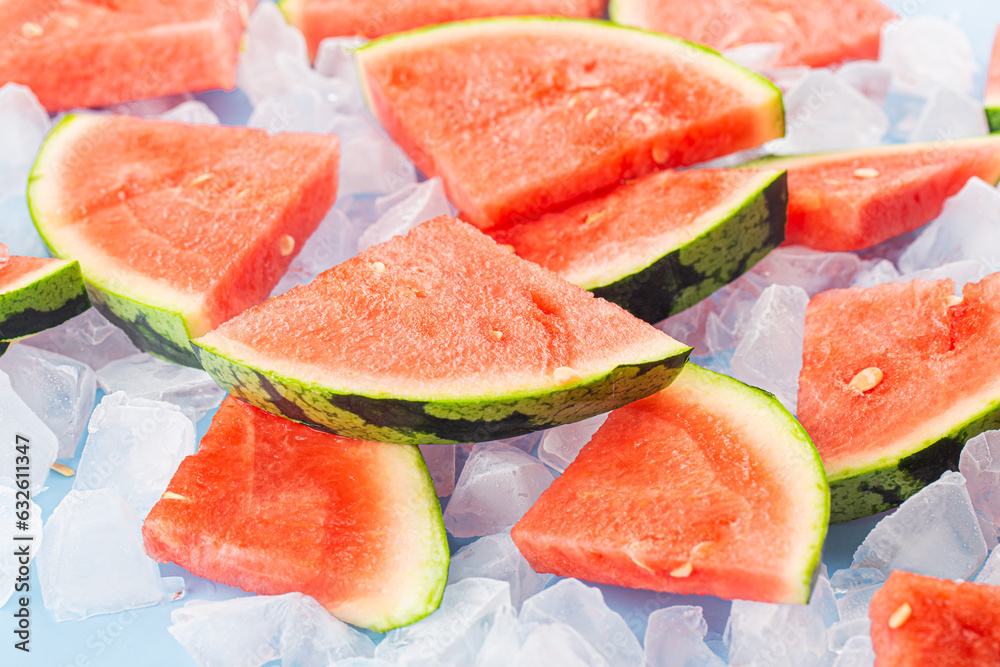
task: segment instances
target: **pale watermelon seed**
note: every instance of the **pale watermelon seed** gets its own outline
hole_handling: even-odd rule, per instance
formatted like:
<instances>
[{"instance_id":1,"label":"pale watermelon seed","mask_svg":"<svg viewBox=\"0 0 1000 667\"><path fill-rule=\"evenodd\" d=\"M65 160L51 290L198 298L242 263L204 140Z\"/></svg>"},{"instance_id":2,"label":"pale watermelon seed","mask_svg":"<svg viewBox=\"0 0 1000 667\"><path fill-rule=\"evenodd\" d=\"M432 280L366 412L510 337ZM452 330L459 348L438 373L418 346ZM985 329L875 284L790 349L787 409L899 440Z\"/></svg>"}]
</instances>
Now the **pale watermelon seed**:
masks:
<instances>
[{"instance_id":1,"label":"pale watermelon seed","mask_svg":"<svg viewBox=\"0 0 1000 667\"><path fill-rule=\"evenodd\" d=\"M891 629L897 629L906 623L912 615L912 608L908 603L904 603L897 608L889 618L888 624Z\"/></svg>"},{"instance_id":2,"label":"pale watermelon seed","mask_svg":"<svg viewBox=\"0 0 1000 667\"><path fill-rule=\"evenodd\" d=\"M386 266L382 262L376 261L371 265L373 269L376 273L382 273L386 270Z\"/></svg>"},{"instance_id":3,"label":"pale watermelon seed","mask_svg":"<svg viewBox=\"0 0 1000 667\"><path fill-rule=\"evenodd\" d=\"M562 386L581 379L580 375L577 371L570 367L558 367L553 373L553 379L556 385Z\"/></svg>"},{"instance_id":4,"label":"pale watermelon seed","mask_svg":"<svg viewBox=\"0 0 1000 667\"><path fill-rule=\"evenodd\" d=\"M865 179L875 178L879 176L880 172L873 168L859 168L854 171L854 175L856 178Z\"/></svg>"},{"instance_id":5,"label":"pale watermelon seed","mask_svg":"<svg viewBox=\"0 0 1000 667\"><path fill-rule=\"evenodd\" d=\"M71 468L61 463L56 462L52 464L51 469L56 472L66 477L70 477L75 475L75 471Z\"/></svg>"},{"instance_id":6,"label":"pale watermelon seed","mask_svg":"<svg viewBox=\"0 0 1000 667\"><path fill-rule=\"evenodd\" d=\"M670 574L671 577L680 578L687 578L692 574L693 570L693 564L689 561L683 565L671 571Z\"/></svg>"},{"instance_id":7,"label":"pale watermelon seed","mask_svg":"<svg viewBox=\"0 0 1000 667\"><path fill-rule=\"evenodd\" d=\"M166 491L161 495L161 499L170 499L183 500L187 500L187 497L181 495L170 491Z\"/></svg>"},{"instance_id":8,"label":"pale watermelon seed","mask_svg":"<svg viewBox=\"0 0 1000 667\"><path fill-rule=\"evenodd\" d=\"M882 371L877 367L869 367L859 372L850 382L850 386L862 393L867 392L875 388L883 381L884 375Z\"/></svg>"},{"instance_id":9,"label":"pale watermelon seed","mask_svg":"<svg viewBox=\"0 0 1000 667\"><path fill-rule=\"evenodd\" d=\"M283 234L279 239L279 251L283 257L291 254L295 247L295 239L291 236L287 234Z\"/></svg>"},{"instance_id":10,"label":"pale watermelon seed","mask_svg":"<svg viewBox=\"0 0 1000 667\"><path fill-rule=\"evenodd\" d=\"M586 115L584 120L588 122L594 119L598 115L600 111L600 107L593 107Z\"/></svg>"},{"instance_id":11,"label":"pale watermelon seed","mask_svg":"<svg viewBox=\"0 0 1000 667\"><path fill-rule=\"evenodd\" d=\"M39 24L31 22L27 22L22 25L21 30L22 35L27 38L39 37L44 34L44 29Z\"/></svg>"},{"instance_id":12,"label":"pale watermelon seed","mask_svg":"<svg viewBox=\"0 0 1000 667\"><path fill-rule=\"evenodd\" d=\"M503 337L503 333L499 331L493 330L490 333L491 337L493 337L495 341L500 341Z\"/></svg>"}]
</instances>

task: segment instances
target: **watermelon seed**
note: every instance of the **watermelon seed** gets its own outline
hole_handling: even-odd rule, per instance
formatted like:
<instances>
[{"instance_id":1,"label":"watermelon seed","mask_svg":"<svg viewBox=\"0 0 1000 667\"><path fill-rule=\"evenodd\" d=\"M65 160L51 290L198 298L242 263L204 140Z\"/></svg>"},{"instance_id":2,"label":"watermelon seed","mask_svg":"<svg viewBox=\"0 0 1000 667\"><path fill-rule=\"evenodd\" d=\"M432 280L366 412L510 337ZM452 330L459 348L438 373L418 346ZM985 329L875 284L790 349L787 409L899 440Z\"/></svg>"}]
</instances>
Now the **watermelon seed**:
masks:
<instances>
[{"instance_id":1,"label":"watermelon seed","mask_svg":"<svg viewBox=\"0 0 1000 667\"><path fill-rule=\"evenodd\" d=\"M193 179L189 184L189 186L197 185L206 181L214 177L212 173L205 173Z\"/></svg>"},{"instance_id":2,"label":"watermelon seed","mask_svg":"<svg viewBox=\"0 0 1000 667\"><path fill-rule=\"evenodd\" d=\"M878 170L871 168L859 168L854 171L854 175L856 178L867 179L879 177L880 173Z\"/></svg>"},{"instance_id":3,"label":"watermelon seed","mask_svg":"<svg viewBox=\"0 0 1000 667\"><path fill-rule=\"evenodd\" d=\"M567 107L570 108L574 107L579 100L580 99L580 95L578 94L574 94L567 102Z\"/></svg>"},{"instance_id":4,"label":"watermelon seed","mask_svg":"<svg viewBox=\"0 0 1000 667\"><path fill-rule=\"evenodd\" d=\"M513 245L507 244L501 244L500 247L505 250L511 254L515 254L515 249Z\"/></svg>"},{"instance_id":5,"label":"watermelon seed","mask_svg":"<svg viewBox=\"0 0 1000 667\"><path fill-rule=\"evenodd\" d=\"M500 341L503 337L503 333L499 331L493 330L489 333L496 341Z\"/></svg>"},{"instance_id":6,"label":"watermelon seed","mask_svg":"<svg viewBox=\"0 0 1000 667\"><path fill-rule=\"evenodd\" d=\"M962 303L964 298L956 295L950 295L947 299L946 303L948 307L956 306Z\"/></svg>"},{"instance_id":7,"label":"watermelon seed","mask_svg":"<svg viewBox=\"0 0 1000 667\"><path fill-rule=\"evenodd\" d=\"M295 247L295 239L291 236L287 234L283 234L279 239L279 251L283 257L291 254Z\"/></svg>"},{"instance_id":8,"label":"watermelon seed","mask_svg":"<svg viewBox=\"0 0 1000 667\"><path fill-rule=\"evenodd\" d=\"M580 375L577 371L570 367L558 367L553 373L553 380L559 387L581 379Z\"/></svg>"},{"instance_id":9,"label":"watermelon seed","mask_svg":"<svg viewBox=\"0 0 1000 667\"><path fill-rule=\"evenodd\" d=\"M688 577L692 574L693 570L693 564L689 561L683 565L671 571L670 574L671 577L680 578L684 578Z\"/></svg>"},{"instance_id":10,"label":"watermelon seed","mask_svg":"<svg viewBox=\"0 0 1000 667\"><path fill-rule=\"evenodd\" d=\"M70 477L75 475L75 471L71 468L61 463L52 463L51 469L60 474L66 477Z\"/></svg>"},{"instance_id":11,"label":"watermelon seed","mask_svg":"<svg viewBox=\"0 0 1000 667\"><path fill-rule=\"evenodd\" d=\"M187 497L181 495L170 491L166 491L161 495L161 499L168 499L187 500Z\"/></svg>"},{"instance_id":12,"label":"watermelon seed","mask_svg":"<svg viewBox=\"0 0 1000 667\"><path fill-rule=\"evenodd\" d=\"M382 262L376 261L371 265L373 269L376 273L382 273L386 270L386 266Z\"/></svg>"},{"instance_id":13,"label":"watermelon seed","mask_svg":"<svg viewBox=\"0 0 1000 667\"><path fill-rule=\"evenodd\" d=\"M662 165L666 163L669 158L669 154L666 148L661 144L654 144L652 151L652 155L653 159L657 164Z\"/></svg>"},{"instance_id":14,"label":"watermelon seed","mask_svg":"<svg viewBox=\"0 0 1000 667\"><path fill-rule=\"evenodd\" d=\"M607 211L601 210L589 214L585 217L584 221L584 225L590 225L595 223L607 216Z\"/></svg>"},{"instance_id":15,"label":"watermelon seed","mask_svg":"<svg viewBox=\"0 0 1000 667\"><path fill-rule=\"evenodd\" d=\"M21 30L22 35L27 38L39 37L44 33L44 29L39 24L31 22L27 22L22 25Z\"/></svg>"},{"instance_id":16,"label":"watermelon seed","mask_svg":"<svg viewBox=\"0 0 1000 667\"><path fill-rule=\"evenodd\" d=\"M888 624L891 629L897 629L906 623L912 614L912 608L908 603L904 603L895 610L889 619Z\"/></svg>"},{"instance_id":17,"label":"watermelon seed","mask_svg":"<svg viewBox=\"0 0 1000 667\"><path fill-rule=\"evenodd\" d=\"M586 115L584 120L588 122L592 120L598 115L600 111L600 107L593 107Z\"/></svg>"},{"instance_id":18,"label":"watermelon seed","mask_svg":"<svg viewBox=\"0 0 1000 667\"><path fill-rule=\"evenodd\" d=\"M868 392L876 387L883 381L884 375L880 368L874 367L869 367L856 374L850 383L850 386L862 393Z\"/></svg>"}]
</instances>

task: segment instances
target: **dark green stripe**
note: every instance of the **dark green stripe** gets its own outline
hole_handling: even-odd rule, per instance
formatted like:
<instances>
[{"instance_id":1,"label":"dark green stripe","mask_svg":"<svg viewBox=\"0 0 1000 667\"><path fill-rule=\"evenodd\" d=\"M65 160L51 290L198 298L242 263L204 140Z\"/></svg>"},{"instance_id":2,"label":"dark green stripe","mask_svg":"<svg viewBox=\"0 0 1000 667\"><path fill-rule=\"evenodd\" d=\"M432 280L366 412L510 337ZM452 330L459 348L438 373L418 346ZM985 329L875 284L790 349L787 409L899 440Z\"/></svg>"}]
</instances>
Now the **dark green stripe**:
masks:
<instances>
[{"instance_id":1,"label":"dark green stripe","mask_svg":"<svg viewBox=\"0 0 1000 667\"><path fill-rule=\"evenodd\" d=\"M29 308L11 314L4 320L0 321L0 339L5 340L14 339L38 333L49 328L57 326L89 309L91 305L87 293L83 292L53 310L40 310Z\"/></svg>"}]
</instances>

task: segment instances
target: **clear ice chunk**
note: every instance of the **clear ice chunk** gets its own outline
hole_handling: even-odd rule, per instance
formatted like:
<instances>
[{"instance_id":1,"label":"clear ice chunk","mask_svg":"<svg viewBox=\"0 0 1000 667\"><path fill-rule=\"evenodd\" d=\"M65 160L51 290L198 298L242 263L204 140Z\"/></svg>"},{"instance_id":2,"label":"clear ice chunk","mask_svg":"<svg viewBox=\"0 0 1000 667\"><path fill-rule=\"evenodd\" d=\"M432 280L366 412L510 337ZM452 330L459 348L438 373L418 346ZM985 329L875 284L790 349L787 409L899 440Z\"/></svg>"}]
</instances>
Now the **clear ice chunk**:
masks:
<instances>
[{"instance_id":1,"label":"clear ice chunk","mask_svg":"<svg viewBox=\"0 0 1000 667\"><path fill-rule=\"evenodd\" d=\"M4 148L0 160L0 174L3 178L0 182L0 191L3 195L18 194L24 199L28 175L40 148L51 127L50 117L30 89L26 86L14 83L6 83L0 89L0 143ZM18 254L17 248L12 246L13 254ZM6 234L8 224L5 219L4 230Z\"/></svg>"},{"instance_id":2,"label":"clear ice chunk","mask_svg":"<svg viewBox=\"0 0 1000 667\"><path fill-rule=\"evenodd\" d=\"M506 581L510 586L510 593L512 605L519 610L524 600L542 591L551 579L552 575L536 573L520 552L511 538L509 531L483 537L461 548L451 558L448 582L453 583L467 578L476 577Z\"/></svg>"},{"instance_id":3,"label":"clear ice chunk","mask_svg":"<svg viewBox=\"0 0 1000 667\"><path fill-rule=\"evenodd\" d=\"M959 469L966 481L966 487L988 547L992 549L997 546L1000 535L1000 431L993 430L982 433L969 440L964 447L960 456Z\"/></svg>"},{"instance_id":4,"label":"clear ice chunk","mask_svg":"<svg viewBox=\"0 0 1000 667\"><path fill-rule=\"evenodd\" d=\"M121 391L104 397L95 410L88 426L88 436L75 477L73 489L79 491L107 488L116 490L141 518L145 517L160 498L183 458L195 452L195 431L193 423L173 404L128 396Z\"/></svg>"},{"instance_id":5,"label":"clear ice chunk","mask_svg":"<svg viewBox=\"0 0 1000 667\"><path fill-rule=\"evenodd\" d=\"M375 650L375 657L393 663L404 664L410 667L457 667L472 664L488 635L497 610L510 604L509 586L506 582L481 578L468 578L446 586L440 607L430 615L408 626L390 630Z\"/></svg>"},{"instance_id":6,"label":"clear ice chunk","mask_svg":"<svg viewBox=\"0 0 1000 667\"><path fill-rule=\"evenodd\" d=\"M226 394L207 373L201 370L168 362L144 353L111 362L97 372L97 381L106 393L123 392L131 398L142 398L171 403L193 414L196 421L220 405Z\"/></svg>"},{"instance_id":7,"label":"clear ice chunk","mask_svg":"<svg viewBox=\"0 0 1000 667\"><path fill-rule=\"evenodd\" d=\"M168 121L179 122L194 124L217 125L220 123L218 116L203 102L196 100L188 100L159 115L160 119Z\"/></svg>"},{"instance_id":8,"label":"clear ice chunk","mask_svg":"<svg viewBox=\"0 0 1000 667\"><path fill-rule=\"evenodd\" d=\"M832 667L874 667L875 656L872 642L870 636L863 635L853 637L846 643L841 652L833 663Z\"/></svg>"},{"instance_id":9,"label":"clear ice chunk","mask_svg":"<svg viewBox=\"0 0 1000 667\"><path fill-rule=\"evenodd\" d=\"M528 599L522 605L519 620L522 627L530 631L540 626L561 623L571 627L582 637L611 665L642 665L643 651L638 639L623 617L608 607L600 590L586 585L575 579L564 579ZM529 643L526 641L523 653L528 654Z\"/></svg>"},{"instance_id":10,"label":"clear ice chunk","mask_svg":"<svg viewBox=\"0 0 1000 667\"><path fill-rule=\"evenodd\" d=\"M870 633L871 622L869 618L866 616L838 622L829 627L827 631L828 647L831 652L839 654L843 651L847 643L853 638L859 636L868 637Z\"/></svg>"},{"instance_id":11,"label":"clear ice chunk","mask_svg":"<svg viewBox=\"0 0 1000 667\"><path fill-rule=\"evenodd\" d=\"M256 105L247 122L248 127L265 129L268 133L291 132L330 133L334 123L334 108L318 91L306 89L280 93L263 99Z\"/></svg>"},{"instance_id":12,"label":"clear ice chunk","mask_svg":"<svg viewBox=\"0 0 1000 667\"><path fill-rule=\"evenodd\" d=\"M354 51L366 44L368 40L358 37L343 37L341 38L327 38L320 43L314 66L315 72L335 82L338 87L337 106L340 111L361 113L365 106L362 91L354 56Z\"/></svg>"},{"instance_id":13,"label":"clear ice chunk","mask_svg":"<svg viewBox=\"0 0 1000 667\"><path fill-rule=\"evenodd\" d=\"M489 623L489 631L475 659L474 667L506 667L516 663L522 641L517 620L517 613L512 607L504 606L495 611Z\"/></svg>"},{"instance_id":14,"label":"clear ice chunk","mask_svg":"<svg viewBox=\"0 0 1000 667\"><path fill-rule=\"evenodd\" d=\"M989 130L982 102L947 87L941 87L934 92L922 110L910 135L909 140L915 142L946 141L989 134Z\"/></svg>"},{"instance_id":15,"label":"clear ice chunk","mask_svg":"<svg viewBox=\"0 0 1000 667\"><path fill-rule=\"evenodd\" d=\"M724 667L726 662L714 654L704 641L708 630L708 625L704 618L702 608L695 606L674 606L657 610L650 615L645 635L645 666L650 667Z\"/></svg>"},{"instance_id":16,"label":"clear ice chunk","mask_svg":"<svg viewBox=\"0 0 1000 667\"><path fill-rule=\"evenodd\" d=\"M96 381L94 371L85 364L68 357L21 343L13 346L0 358L0 369L9 375L12 387L33 412L48 426L58 439L59 443L57 458L72 458L95 405L96 395Z\"/></svg>"},{"instance_id":17,"label":"clear ice chunk","mask_svg":"<svg viewBox=\"0 0 1000 667\"><path fill-rule=\"evenodd\" d=\"M53 512L44 526L45 539L36 559L38 576L45 607L53 611L57 621L80 620L98 614L106 614L153 605L177 599L184 594L184 580L180 577L161 578L157 564L144 553L140 519L120 495L111 488L92 491L70 491Z\"/></svg>"},{"instance_id":18,"label":"clear ice chunk","mask_svg":"<svg viewBox=\"0 0 1000 667\"><path fill-rule=\"evenodd\" d=\"M840 619L845 622L868 617L868 612L871 600L875 592L880 589L886 579L886 574L879 569L871 568L845 568L834 573L831 579L831 585L837 597L836 602Z\"/></svg>"},{"instance_id":19,"label":"clear ice chunk","mask_svg":"<svg viewBox=\"0 0 1000 667\"><path fill-rule=\"evenodd\" d=\"M420 449L433 480L438 498L450 496L454 490L456 477L456 445L419 445Z\"/></svg>"},{"instance_id":20,"label":"clear ice chunk","mask_svg":"<svg viewBox=\"0 0 1000 667\"><path fill-rule=\"evenodd\" d=\"M841 252L823 252L795 245L778 247L752 268L752 272L770 284L801 287L810 298L823 291L850 286L857 274L867 268L871 263L861 259L855 253Z\"/></svg>"},{"instance_id":21,"label":"clear ice chunk","mask_svg":"<svg viewBox=\"0 0 1000 667\"><path fill-rule=\"evenodd\" d=\"M783 49L783 45L779 43L760 42L743 44L737 47L725 49L722 53L725 58L742 66L760 73L774 68Z\"/></svg>"},{"instance_id":22,"label":"clear ice chunk","mask_svg":"<svg viewBox=\"0 0 1000 667\"><path fill-rule=\"evenodd\" d=\"M265 98L287 91L286 79L289 69L298 66L308 69L309 63L305 40L301 32L288 23L275 3L260 3L250 17L244 36L244 48L241 53L237 71L238 85L255 107Z\"/></svg>"},{"instance_id":23,"label":"clear ice chunk","mask_svg":"<svg viewBox=\"0 0 1000 667\"><path fill-rule=\"evenodd\" d=\"M341 152L345 164L351 164L353 168L341 170L337 198L361 194L380 196L393 193L406 186L417 182L416 168L399 146L385 135L381 129L368 115L336 115L330 131L339 135L341 142Z\"/></svg>"},{"instance_id":24,"label":"clear ice chunk","mask_svg":"<svg viewBox=\"0 0 1000 667\"><path fill-rule=\"evenodd\" d=\"M619 665L637 667L643 663L634 661L630 662L610 663L575 627L562 623L553 623L534 627L526 637L517 663L519 667L552 667L556 665L563 667L615 667Z\"/></svg>"},{"instance_id":25,"label":"clear ice chunk","mask_svg":"<svg viewBox=\"0 0 1000 667\"><path fill-rule=\"evenodd\" d=\"M992 585L1000 585L1000 549L994 548L981 569L972 580L977 583Z\"/></svg>"},{"instance_id":26,"label":"clear ice chunk","mask_svg":"<svg viewBox=\"0 0 1000 667\"><path fill-rule=\"evenodd\" d=\"M92 308L60 325L35 335L30 340L30 346L61 354L85 363L96 371L102 368L112 361L134 355L140 352L123 331L109 322L96 308Z\"/></svg>"},{"instance_id":27,"label":"clear ice chunk","mask_svg":"<svg viewBox=\"0 0 1000 667\"><path fill-rule=\"evenodd\" d=\"M18 577L27 577L29 565L41 546L43 537L42 524L42 510L33 501L29 501L29 509L17 508L18 500L17 490L0 485L0 535L6 548L0 554L0 608L5 605L14 591ZM19 551L22 544L28 546L29 564L19 562L19 557L15 552Z\"/></svg>"},{"instance_id":28,"label":"clear ice chunk","mask_svg":"<svg viewBox=\"0 0 1000 667\"><path fill-rule=\"evenodd\" d=\"M516 523L552 482L554 476L538 459L507 445L481 442L475 446L461 473L444 514L444 522L449 532L456 537L473 537L501 532Z\"/></svg>"},{"instance_id":29,"label":"clear ice chunk","mask_svg":"<svg viewBox=\"0 0 1000 667\"><path fill-rule=\"evenodd\" d=\"M607 418L608 414L602 414L582 421L549 429L543 432L538 451L539 459L549 467L561 473L573 462L581 450L590 440Z\"/></svg>"},{"instance_id":30,"label":"clear ice chunk","mask_svg":"<svg viewBox=\"0 0 1000 667\"><path fill-rule=\"evenodd\" d=\"M9 247L11 255L18 255L36 257L50 257L50 252L39 234L32 220L24 191L14 193L0 197L0 220L3 220L3 239Z\"/></svg>"},{"instance_id":31,"label":"clear ice chunk","mask_svg":"<svg viewBox=\"0 0 1000 667\"><path fill-rule=\"evenodd\" d=\"M45 490L45 481L49 471L56 458L60 443L55 434L32 410L14 390L7 374L0 370L0 442L5 443L0 449L0 485L19 489L26 482L33 496ZM26 467L23 460L19 463L17 458L26 452L30 460Z\"/></svg>"},{"instance_id":32,"label":"clear ice chunk","mask_svg":"<svg viewBox=\"0 0 1000 667\"><path fill-rule=\"evenodd\" d=\"M913 16L885 24L882 30L879 61L893 71L895 88L909 95L926 95L938 86L949 86L966 95L972 95L975 74L978 67L972 47L964 31L956 24L941 18L929 16Z\"/></svg>"},{"instance_id":33,"label":"clear ice chunk","mask_svg":"<svg viewBox=\"0 0 1000 667\"><path fill-rule=\"evenodd\" d=\"M358 250L360 252L374 245L382 243L397 235L404 235L422 222L444 215L453 216L455 212L445 195L443 183L438 176L421 183L407 185L394 193L378 199L375 204L379 217L376 222L363 233L359 241Z\"/></svg>"},{"instance_id":34,"label":"clear ice chunk","mask_svg":"<svg viewBox=\"0 0 1000 667\"><path fill-rule=\"evenodd\" d=\"M880 63L872 61L852 61L843 64L836 72L837 76L852 86L880 107L884 107L891 87L893 75L891 69Z\"/></svg>"},{"instance_id":35,"label":"clear ice chunk","mask_svg":"<svg viewBox=\"0 0 1000 667\"><path fill-rule=\"evenodd\" d=\"M890 282L895 282L899 280L901 275L892 262L884 259L876 262L867 268L858 272L853 281L853 285L866 288Z\"/></svg>"},{"instance_id":36,"label":"clear ice chunk","mask_svg":"<svg viewBox=\"0 0 1000 667\"><path fill-rule=\"evenodd\" d=\"M906 501L892 514L881 520L869 534L855 552L852 567L874 567L886 573L897 568L928 576L957 579L967 579L977 572L987 556L986 544L966 487L965 479L960 473L948 471L938 480L922 489Z\"/></svg>"}]
</instances>

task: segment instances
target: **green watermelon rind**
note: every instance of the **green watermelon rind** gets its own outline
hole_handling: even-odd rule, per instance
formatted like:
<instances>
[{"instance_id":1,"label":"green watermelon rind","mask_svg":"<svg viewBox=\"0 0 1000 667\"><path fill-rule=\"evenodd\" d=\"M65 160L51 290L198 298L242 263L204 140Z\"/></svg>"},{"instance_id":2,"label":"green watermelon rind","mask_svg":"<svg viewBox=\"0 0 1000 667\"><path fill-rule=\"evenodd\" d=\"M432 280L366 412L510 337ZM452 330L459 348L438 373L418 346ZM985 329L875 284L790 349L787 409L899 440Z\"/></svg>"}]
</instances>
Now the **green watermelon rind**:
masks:
<instances>
[{"instance_id":1,"label":"green watermelon rind","mask_svg":"<svg viewBox=\"0 0 1000 667\"><path fill-rule=\"evenodd\" d=\"M1000 133L1000 100L995 106L987 106L985 110L990 131L993 133Z\"/></svg>"},{"instance_id":2,"label":"green watermelon rind","mask_svg":"<svg viewBox=\"0 0 1000 667\"><path fill-rule=\"evenodd\" d=\"M349 437L402 444L448 444L489 441L511 437L589 418L652 394L669 385L686 362L692 349L679 344L670 356L631 364L622 364L596 377L588 378L571 386L478 397L444 397L427 400L413 400L387 396L376 397L350 393L315 383L287 377L276 371L255 366L250 362L229 358L200 339L191 342L200 364L221 387L250 404L301 423Z\"/></svg>"},{"instance_id":3,"label":"green watermelon rind","mask_svg":"<svg viewBox=\"0 0 1000 667\"><path fill-rule=\"evenodd\" d=\"M79 264L75 261L56 262L49 271L39 274L31 282L7 292L0 293L0 340L9 341L31 335L61 324L67 320L82 313L91 307Z\"/></svg>"},{"instance_id":4,"label":"green watermelon rind","mask_svg":"<svg viewBox=\"0 0 1000 667\"><path fill-rule=\"evenodd\" d=\"M597 296L617 304L647 322L655 323L691 307L749 270L784 241L788 198L787 176L785 172L776 172L769 177L762 172L749 177L750 186L734 194L725 211L712 210L711 214L719 216L695 238L669 250L654 262L630 274L601 285L580 285ZM703 218L692 225L704 226Z\"/></svg>"}]
</instances>

